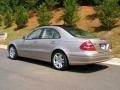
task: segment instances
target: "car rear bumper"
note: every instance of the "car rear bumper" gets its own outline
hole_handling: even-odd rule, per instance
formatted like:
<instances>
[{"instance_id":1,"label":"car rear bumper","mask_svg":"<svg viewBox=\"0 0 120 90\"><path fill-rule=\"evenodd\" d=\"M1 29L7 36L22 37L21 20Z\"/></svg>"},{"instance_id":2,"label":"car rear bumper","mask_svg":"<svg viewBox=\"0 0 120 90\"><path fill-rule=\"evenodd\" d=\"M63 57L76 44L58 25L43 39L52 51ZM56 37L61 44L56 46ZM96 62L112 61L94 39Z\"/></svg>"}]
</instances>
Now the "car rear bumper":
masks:
<instances>
[{"instance_id":1,"label":"car rear bumper","mask_svg":"<svg viewBox=\"0 0 120 90\"><path fill-rule=\"evenodd\" d=\"M92 55L94 56L82 55L83 56L79 55L71 55L68 57L69 61L69 64L72 65L85 65L89 64L98 63L110 60L110 58L111 58L109 54L104 54L106 55Z\"/></svg>"}]
</instances>

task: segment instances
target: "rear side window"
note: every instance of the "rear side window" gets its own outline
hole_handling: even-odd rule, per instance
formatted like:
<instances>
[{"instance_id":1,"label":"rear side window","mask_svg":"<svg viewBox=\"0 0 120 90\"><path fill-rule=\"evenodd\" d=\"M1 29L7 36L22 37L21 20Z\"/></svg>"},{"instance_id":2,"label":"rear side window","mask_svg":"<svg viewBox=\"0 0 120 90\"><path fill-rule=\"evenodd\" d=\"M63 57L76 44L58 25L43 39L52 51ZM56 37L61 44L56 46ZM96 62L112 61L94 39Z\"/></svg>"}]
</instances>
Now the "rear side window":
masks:
<instances>
[{"instance_id":1,"label":"rear side window","mask_svg":"<svg viewBox=\"0 0 120 90\"><path fill-rule=\"evenodd\" d=\"M75 37L86 38L96 38L96 36L86 31L72 27L63 27L65 30L73 36Z\"/></svg>"},{"instance_id":2,"label":"rear side window","mask_svg":"<svg viewBox=\"0 0 120 90\"><path fill-rule=\"evenodd\" d=\"M46 30L45 28L42 36L43 39L59 39L60 37L60 35L58 31L54 29L50 28L46 28Z\"/></svg>"}]
</instances>

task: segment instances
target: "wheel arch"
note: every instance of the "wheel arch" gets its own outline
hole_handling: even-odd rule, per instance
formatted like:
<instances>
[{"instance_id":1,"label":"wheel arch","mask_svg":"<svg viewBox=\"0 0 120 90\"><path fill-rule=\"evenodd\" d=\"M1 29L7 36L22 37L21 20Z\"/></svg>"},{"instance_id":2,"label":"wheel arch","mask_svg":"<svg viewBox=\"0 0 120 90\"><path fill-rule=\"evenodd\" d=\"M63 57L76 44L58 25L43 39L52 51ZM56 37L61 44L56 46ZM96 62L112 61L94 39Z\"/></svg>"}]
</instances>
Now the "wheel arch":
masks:
<instances>
[{"instance_id":1,"label":"wheel arch","mask_svg":"<svg viewBox=\"0 0 120 90\"><path fill-rule=\"evenodd\" d=\"M52 57L55 52L59 52L59 51L65 54L67 58L69 64L68 54L67 51L60 49L56 49L52 51L51 55L51 59L52 61Z\"/></svg>"},{"instance_id":2,"label":"wheel arch","mask_svg":"<svg viewBox=\"0 0 120 90\"><path fill-rule=\"evenodd\" d=\"M14 44L9 44L8 47L8 51L11 46L15 47L16 50L16 45Z\"/></svg>"},{"instance_id":3,"label":"wheel arch","mask_svg":"<svg viewBox=\"0 0 120 90\"><path fill-rule=\"evenodd\" d=\"M58 70L64 70L68 69L69 65L70 65L69 62L68 56L66 52L64 50L60 49L56 49L52 52L51 57L51 61L52 65L53 63L52 59L55 52L60 52L64 54L65 57L66 55L66 59L64 64L65 66L61 69L55 68ZM53 66L55 67L54 64Z\"/></svg>"},{"instance_id":4,"label":"wheel arch","mask_svg":"<svg viewBox=\"0 0 120 90\"><path fill-rule=\"evenodd\" d=\"M15 60L19 57L18 54L16 47L14 44L9 44L8 46L8 50L7 48L9 54L9 58L13 60ZM14 57L11 57L9 52L11 47L13 47L15 51L13 52L15 52Z\"/></svg>"}]
</instances>

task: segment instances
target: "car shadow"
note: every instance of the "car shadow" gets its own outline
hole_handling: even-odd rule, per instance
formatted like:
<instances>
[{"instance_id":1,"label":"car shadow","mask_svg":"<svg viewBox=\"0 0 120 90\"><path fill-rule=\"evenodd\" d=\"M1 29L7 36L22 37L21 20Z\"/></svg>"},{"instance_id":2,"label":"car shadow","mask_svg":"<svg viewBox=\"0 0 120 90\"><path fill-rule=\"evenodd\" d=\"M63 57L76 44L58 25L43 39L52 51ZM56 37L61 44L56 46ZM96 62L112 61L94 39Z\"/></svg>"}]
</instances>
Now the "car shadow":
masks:
<instances>
[{"instance_id":1,"label":"car shadow","mask_svg":"<svg viewBox=\"0 0 120 90\"><path fill-rule=\"evenodd\" d=\"M20 56L17 60L29 63L38 65L47 67L52 68L53 68L51 63L40 60L33 59L21 57Z\"/></svg>"},{"instance_id":2,"label":"car shadow","mask_svg":"<svg viewBox=\"0 0 120 90\"><path fill-rule=\"evenodd\" d=\"M83 73L91 73L103 70L108 68L109 66L101 64L91 64L89 65L76 65L68 66L70 67L66 70L64 71L70 72ZM50 63L43 61L32 59L20 57L18 60L21 61L30 63L39 65L51 68L52 69L54 69L51 63Z\"/></svg>"},{"instance_id":3,"label":"car shadow","mask_svg":"<svg viewBox=\"0 0 120 90\"><path fill-rule=\"evenodd\" d=\"M100 71L108 68L109 66L101 64L90 64L88 65L84 65L70 66L71 67L67 70L71 72L84 73L91 73Z\"/></svg>"}]
</instances>

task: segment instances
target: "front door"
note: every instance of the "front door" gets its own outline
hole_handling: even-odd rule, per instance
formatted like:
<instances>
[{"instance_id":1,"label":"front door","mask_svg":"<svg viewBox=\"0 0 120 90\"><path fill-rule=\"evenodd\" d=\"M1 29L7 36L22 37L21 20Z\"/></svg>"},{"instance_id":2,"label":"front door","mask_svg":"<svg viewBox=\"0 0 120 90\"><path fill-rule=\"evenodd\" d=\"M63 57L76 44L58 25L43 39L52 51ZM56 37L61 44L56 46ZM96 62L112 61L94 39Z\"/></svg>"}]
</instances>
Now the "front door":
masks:
<instances>
[{"instance_id":1,"label":"front door","mask_svg":"<svg viewBox=\"0 0 120 90\"><path fill-rule=\"evenodd\" d=\"M40 53L39 44L39 43L41 39L41 35L43 31L43 29L39 29L39 28L35 30L29 34L23 42L21 46L21 50L20 54L19 52L20 56L31 58L35 58L34 59L40 58L38 54L40 54L39 51ZM37 56L37 57L36 58L36 56Z\"/></svg>"}]
</instances>

